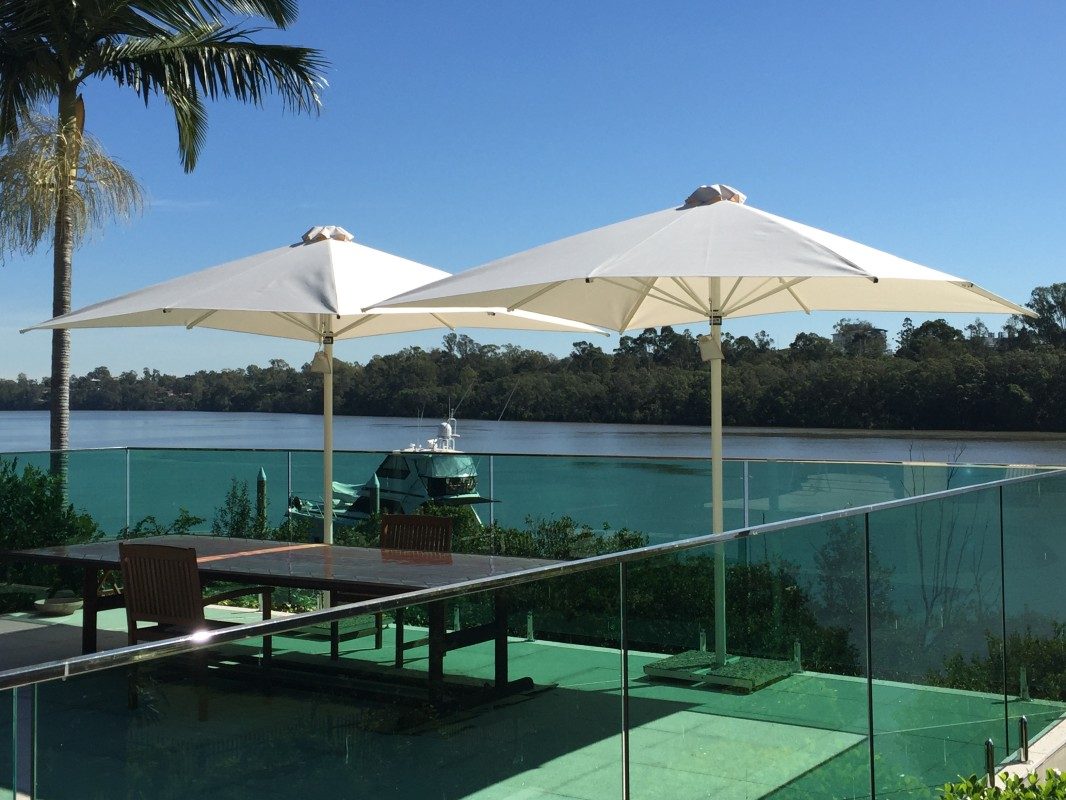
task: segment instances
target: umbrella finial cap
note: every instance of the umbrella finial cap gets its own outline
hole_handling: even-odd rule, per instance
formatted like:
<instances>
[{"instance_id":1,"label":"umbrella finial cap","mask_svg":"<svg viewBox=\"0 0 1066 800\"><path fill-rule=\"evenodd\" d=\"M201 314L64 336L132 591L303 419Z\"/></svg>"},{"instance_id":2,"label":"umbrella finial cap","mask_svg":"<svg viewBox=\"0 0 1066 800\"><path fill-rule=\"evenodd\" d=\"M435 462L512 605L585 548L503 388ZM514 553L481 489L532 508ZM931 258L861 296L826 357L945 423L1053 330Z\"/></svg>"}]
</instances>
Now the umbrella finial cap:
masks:
<instances>
[{"instance_id":1,"label":"umbrella finial cap","mask_svg":"<svg viewBox=\"0 0 1066 800\"><path fill-rule=\"evenodd\" d=\"M343 228L338 226L316 226L311 228L300 237L305 244L309 244L330 239L341 241L353 241L354 237L349 232Z\"/></svg>"},{"instance_id":2,"label":"umbrella finial cap","mask_svg":"<svg viewBox=\"0 0 1066 800\"><path fill-rule=\"evenodd\" d=\"M725 184L700 185L686 200L683 208L690 208L708 205L721 201L727 201L742 204L746 201L746 195Z\"/></svg>"}]
</instances>

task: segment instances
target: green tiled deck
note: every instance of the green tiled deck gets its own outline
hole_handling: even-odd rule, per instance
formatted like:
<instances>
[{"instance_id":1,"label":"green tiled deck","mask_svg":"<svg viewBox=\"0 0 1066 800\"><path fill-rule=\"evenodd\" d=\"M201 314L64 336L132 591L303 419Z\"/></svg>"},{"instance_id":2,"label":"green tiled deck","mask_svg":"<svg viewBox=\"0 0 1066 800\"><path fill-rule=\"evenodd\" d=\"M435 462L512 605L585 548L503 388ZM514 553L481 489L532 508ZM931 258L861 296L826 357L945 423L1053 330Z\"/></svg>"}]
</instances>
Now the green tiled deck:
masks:
<instances>
[{"instance_id":1,"label":"green tiled deck","mask_svg":"<svg viewBox=\"0 0 1066 800\"><path fill-rule=\"evenodd\" d=\"M620 664L618 651L548 642L513 641L509 647L511 676L531 676L538 689L432 719L416 702L395 703L338 688L322 673L306 673L306 689L287 680L261 687L255 667L241 667L234 680L212 679L203 694L175 669L141 668L142 701L137 711L127 710L125 673L102 673L39 688L41 796L57 800L115 796L246 798L298 797L555 798L594 800L618 794L621 782ZM657 655L630 654L631 793L635 799L857 797L869 794L866 683L861 679L802 672L749 695L645 680L642 667ZM1003 742L1002 697L874 681L877 794L938 785L958 773L980 771L985 738ZM491 644L449 653L445 661L446 674L489 681L493 668ZM388 628L383 649L375 652L368 637L343 645L341 671L372 661L390 673L392 629ZM328 642L276 636L273 647L279 668L288 657L325 656ZM1034 734L1064 713L1058 704L1014 702L1010 714L1028 714ZM425 669L425 650L411 650L404 670L411 676ZM125 630L121 613L110 612L101 619L103 629ZM73 617L47 627L77 639ZM206 699L207 720L196 720L199 699Z\"/></svg>"}]
</instances>

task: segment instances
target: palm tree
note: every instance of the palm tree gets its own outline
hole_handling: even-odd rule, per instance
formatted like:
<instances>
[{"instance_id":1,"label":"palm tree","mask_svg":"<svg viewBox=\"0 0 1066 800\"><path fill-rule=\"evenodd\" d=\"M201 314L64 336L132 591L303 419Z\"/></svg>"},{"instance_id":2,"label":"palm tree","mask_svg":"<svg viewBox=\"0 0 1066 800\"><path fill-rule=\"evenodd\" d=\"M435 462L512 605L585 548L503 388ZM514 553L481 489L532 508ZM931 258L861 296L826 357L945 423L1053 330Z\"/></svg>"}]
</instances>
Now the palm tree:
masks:
<instances>
[{"instance_id":1,"label":"palm tree","mask_svg":"<svg viewBox=\"0 0 1066 800\"><path fill-rule=\"evenodd\" d=\"M180 159L186 172L193 171L207 132L205 99L231 98L258 106L269 92L280 96L288 108L297 112L318 111L326 63L318 51L307 48L254 42L256 28L242 27L246 19L261 18L282 29L296 20L297 0L0 0L0 139L11 145L19 139L20 128L36 106L57 102L52 157L65 177L56 185L51 228L53 253L53 316L70 312L72 254L78 229L79 197L77 175L86 113L80 87L91 79L109 80L136 93L147 104L160 95L175 115ZM50 391L51 430L50 447L55 455L69 446L69 331L53 331ZM33 250L48 234L39 229L39 238L24 250ZM53 455L53 466L61 469L63 458Z\"/></svg>"},{"instance_id":2,"label":"palm tree","mask_svg":"<svg viewBox=\"0 0 1066 800\"><path fill-rule=\"evenodd\" d=\"M32 252L54 227L57 206L65 183L72 183L70 189L72 237L76 245L113 219L128 219L144 207L144 192L132 174L109 156L95 137L76 130L62 131L55 118L32 111L21 120L17 137L12 141L0 142L0 262L13 253ZM64 151L78 153L74 163L61 164L56 157L56 142L64 139ZM70 146L73 140L77 140L77 148Z\"/></svg>"}]
</instances>

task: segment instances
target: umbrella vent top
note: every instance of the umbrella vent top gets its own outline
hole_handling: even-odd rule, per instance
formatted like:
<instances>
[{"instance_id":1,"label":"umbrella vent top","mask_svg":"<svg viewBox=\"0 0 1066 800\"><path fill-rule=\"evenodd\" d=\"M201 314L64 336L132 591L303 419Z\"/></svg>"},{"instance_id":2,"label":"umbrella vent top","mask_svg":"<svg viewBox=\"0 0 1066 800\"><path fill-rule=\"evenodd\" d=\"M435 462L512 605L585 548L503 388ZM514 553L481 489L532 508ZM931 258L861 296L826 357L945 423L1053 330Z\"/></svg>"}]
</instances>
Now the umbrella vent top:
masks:
<instances>
[{"instance_id":1,"label":"umbrella vent top","mask_svg":"<svg viewBox=\"0 0 1066 800\"><path fill-rule=\"evenodd\" d=\"M343 228L338 226L314 226L302 235L301 239L304 244L309 244L326 240L331 239L339 241L353 241L354 237L349 232Z\"/></svg>"},{"instance_id":2,"label":"umbrella vent top","mask_svg":"<svg viewBox=\"0 0 1066 800\"><path fill-rule=\"evenodd\" d=\"M685 201L683 208L687 209L712 204L723 200L743 204L746 200L746 195L727 185L721 184L699 186Z\"/></svg>"}]
</instances>

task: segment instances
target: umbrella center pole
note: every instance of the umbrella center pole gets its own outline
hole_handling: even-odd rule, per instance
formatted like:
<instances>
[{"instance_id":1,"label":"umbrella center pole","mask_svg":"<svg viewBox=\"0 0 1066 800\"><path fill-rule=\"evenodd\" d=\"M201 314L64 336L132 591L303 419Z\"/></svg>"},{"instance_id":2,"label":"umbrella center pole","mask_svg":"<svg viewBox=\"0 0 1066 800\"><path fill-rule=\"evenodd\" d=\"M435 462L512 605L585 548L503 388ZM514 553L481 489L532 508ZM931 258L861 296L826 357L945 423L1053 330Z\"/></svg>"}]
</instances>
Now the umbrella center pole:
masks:
<instances>
[{"instance_id":1,"label":"umbrella center pole","mask_svg":"<svg viewBox=\"0 0 1066 800\"><path fill-rule=\"evenodd\" d=\"M721 533L724 529L724 511L722 403L722 372L724 357L721 345L721 330L722 318L712 302L711 329L708 357L710 363L711 427L711 461L712 483L711 501L712 519L712 533ZM717 542L714 546L714 585L715 589L714 608L715 654L717 664L722 667L727 660L726 644L727 640L726 617L726 578L725 545Z\"/></svg>"},{"instance_id":2,"label":"umbrella center pole","mask_svg":"<svg viewBox=\"0 0 1066 800\"><path fill-rule=\"evenodd\" d=\"M323 375L323 526L323 543L332 545L333 537L333 377L332 373L333 361L333 334L325 334L322 341L327 367Z\"/></svg>"}]
</instances>

